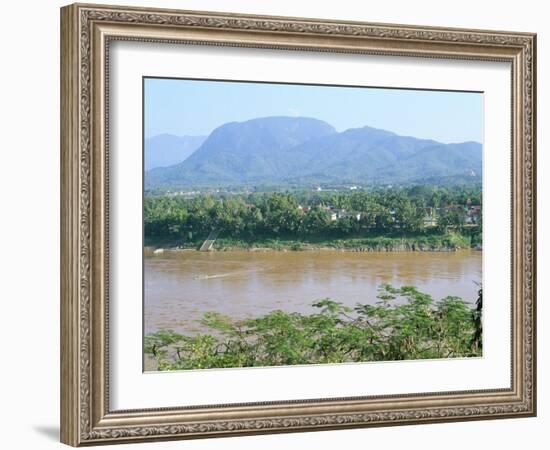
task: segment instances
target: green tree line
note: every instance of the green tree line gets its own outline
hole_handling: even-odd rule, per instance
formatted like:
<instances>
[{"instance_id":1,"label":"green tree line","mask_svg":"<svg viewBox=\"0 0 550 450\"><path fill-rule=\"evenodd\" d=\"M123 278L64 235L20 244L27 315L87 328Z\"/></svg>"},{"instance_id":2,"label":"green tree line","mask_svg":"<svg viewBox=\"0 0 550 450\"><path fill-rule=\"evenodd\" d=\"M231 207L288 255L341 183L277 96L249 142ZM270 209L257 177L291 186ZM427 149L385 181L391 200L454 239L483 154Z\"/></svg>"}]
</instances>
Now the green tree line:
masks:
<instances>
[{"instance_id":1,"label":"green tree line","mask_svg":"<svg viewBox=\"0 0 550 450\"><path fill-rule=\"evenodd\" d=\"M416 234L425 232L424 220L429 211L438 214L438 232L444 232L450 228L459 231L464 228L464 219L468 204L481 204L481 192L479 188L446 188L422 186L416 186L410 188L352 192L320 192L302 191L282 193L278 192L234 195L199 195L193 198L186 198L178 196L148 197L144 203L144 225L146 237L153 237L192 240L203 238L212 230L222 231L225 236L244 239L263 237L283 237L304 238L314 236L327 236L340 237L375 234ZM336 210L339 214L338 220L332 220L331 216Z\"/></svg>"}]
</instances>

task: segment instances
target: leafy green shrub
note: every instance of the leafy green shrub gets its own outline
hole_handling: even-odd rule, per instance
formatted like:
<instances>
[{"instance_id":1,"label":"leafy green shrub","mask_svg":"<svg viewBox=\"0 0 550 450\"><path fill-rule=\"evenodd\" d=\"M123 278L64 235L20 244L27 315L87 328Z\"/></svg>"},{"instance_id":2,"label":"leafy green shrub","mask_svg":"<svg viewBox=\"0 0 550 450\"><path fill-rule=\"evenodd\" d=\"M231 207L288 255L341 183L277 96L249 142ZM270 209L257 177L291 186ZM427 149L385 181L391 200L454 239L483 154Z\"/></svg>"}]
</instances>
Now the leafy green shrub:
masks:
<instances>
[{"instance_id":1,"label":"leafy green shrub","mask_svg":"<svg viewBox=\"0 0 550 450\"><path fill-rule=\"evenodd\" d=\"M381 285L375 304L359 304L351 308L328 298L312 303L317 311L311 314L290 313L277 310L257 318L240 321L234 321L220 313L206 313L201 325L212 330L212 334L185 336L169 330L162 330L145 337L145 353L156 359L158 370L173 370L330 363L468 357L481 355L481 289L476 305L473 309L462 299L450 296L434 302L431 296L411 286L396 288L389 285Z\"/></svg>"}]
</instances>

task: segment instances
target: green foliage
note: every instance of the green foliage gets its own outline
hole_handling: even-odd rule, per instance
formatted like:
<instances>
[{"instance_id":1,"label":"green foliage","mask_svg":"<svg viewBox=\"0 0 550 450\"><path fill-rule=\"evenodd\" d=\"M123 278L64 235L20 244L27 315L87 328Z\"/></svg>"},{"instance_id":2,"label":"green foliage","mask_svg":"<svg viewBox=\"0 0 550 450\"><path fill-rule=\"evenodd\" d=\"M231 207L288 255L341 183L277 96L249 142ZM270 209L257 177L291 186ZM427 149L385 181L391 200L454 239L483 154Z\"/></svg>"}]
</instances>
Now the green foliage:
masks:
<instances>
[{"instance_id":1,"label":"green foliage","mask_svg":"<svg viewBox=\"0 0 550 450\"><path fill-rule=\"evenodd\" d=\"M359 304L352 308L328 298L319 300L312 305L317 311L311 314L290 313L277 310L257 318L237 322L219 313L206 313L201 324L212 330L212 334L202 334L195 336L185 336L169 331L161 331L145 336L145 353L156 359L158 370L172 370L309 364L465 357L481 355L481 290L475 307L471 309L467 303L458 297L447 297L435 302L430 296L410 286L395 288L389 285L382 285L375 304Z\"/></svg>"},{"instance_id":2,"label":"green foliage","mask_svg":"<svg viewBox=\"0 0 550 450\"><path fill-rule=\"evenodd\" d=\"M435 231L440 235L455 234L472 235L472 244L479 244L481 240L481 222L466 229L465 220L468 204L480 204L481 188L446 188L431 186L415 186L408 188L381 189L369 191L333 191L327 192L307 191L228 194L196 194L192 198L180 196L146 197L144 204L144 225L145 237L150 241L176 241L181 245L195 245L213 230L219 231L222 238L252 242L262 240L298 240L303 241L322 238L327 240L358 238L401 237L428 237ZM425 217L434 217L438 224L437 231L424 226Z\"/></svg>"},{"instance_id":3,"label":"green foliage","mask_svg":"<svg viewBox=\"0 0 550 450\"><path fill-rule=\"evenodd\" d=\"M462 230L465 224L465 216L466 212L464 207L458 207L451 210L445 212L439 217L438 222L438 227L440 231L445 232L449 231L449 229L452 229L460 231Z\"/></svg>"},{"instance_id":4,"label":"green foliage","mask_svg":"<svg viewBox=\"0 0 550 450\"><path fill-rule=\"evenodd\" d=\"M471 347L474 352L481 352L482 348L482 319L483 299L483 295L481 287L478 291L478 299L477 297L475 308L472 312L472 318L474 325L475 330L472 339Z\"/></svg>"},{"instance_id":5,"label":"green foliage","mask_svg":"<svg viewBox=\"0 0 550 450\"><path fill-rule=\"evenodd\" d=\"M169 363L165 362L170 348L174 347L177 355L180 356L179 349L179 343L186 338L182 335L171 330L160 330L154 333L146 335L144 339L144 353L150 354L156 358L159 368L169 367Z\"/></svg>"}]
</instances>

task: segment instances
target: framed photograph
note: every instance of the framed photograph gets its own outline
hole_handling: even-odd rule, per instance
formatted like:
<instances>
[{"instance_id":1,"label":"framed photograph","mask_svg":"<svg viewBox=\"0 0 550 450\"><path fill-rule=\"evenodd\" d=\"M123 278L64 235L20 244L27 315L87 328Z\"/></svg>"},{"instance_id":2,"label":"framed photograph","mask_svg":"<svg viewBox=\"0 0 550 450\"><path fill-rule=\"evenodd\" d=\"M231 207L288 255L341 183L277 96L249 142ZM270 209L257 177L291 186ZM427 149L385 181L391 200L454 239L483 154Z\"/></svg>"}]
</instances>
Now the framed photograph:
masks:
<instances>
[{"instance_id":1,"label":"framed photograph","mask_svg":"<svg viewBox=\"0 0 550 450\"><path fill-rule=\"evenodd\" d=\"M457 29L76 4L61 8L61 228L61 441L69 445L83 445L532 416L536 414L535 289L535 145L536 35L529 33Z\"/></svg>"}]
</instances>

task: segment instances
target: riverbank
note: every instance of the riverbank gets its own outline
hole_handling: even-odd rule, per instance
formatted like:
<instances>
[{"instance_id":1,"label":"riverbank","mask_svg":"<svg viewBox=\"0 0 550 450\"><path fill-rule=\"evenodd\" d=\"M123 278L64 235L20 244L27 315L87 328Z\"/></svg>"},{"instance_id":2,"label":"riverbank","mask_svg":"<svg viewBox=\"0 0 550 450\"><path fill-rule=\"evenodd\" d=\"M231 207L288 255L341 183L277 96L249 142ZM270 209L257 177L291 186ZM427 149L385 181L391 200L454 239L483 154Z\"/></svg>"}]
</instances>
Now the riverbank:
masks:
<instances>
[{"instance_id":1,"label":"riverbank","mask_svg":"<svg viewBox=\"0 0 550 450\"><path fill-rule=\"evenodd\" d=\"M455 233L409 236L389 236L355 237L342 239L328 238L290 239L280 238L264 238L251 240L227 238L223 237L217 239L214 244L212 250L217 251L249 251L253 252L272 251L339 251L362 252L446 252L474 248L481 250L481 245L473 244L470 237ZM184 242L171 240L146 239L145 244L151 251L167 250L176 251L195 250L199 248L203 241Z\"/></svg>"}]
</instances>

